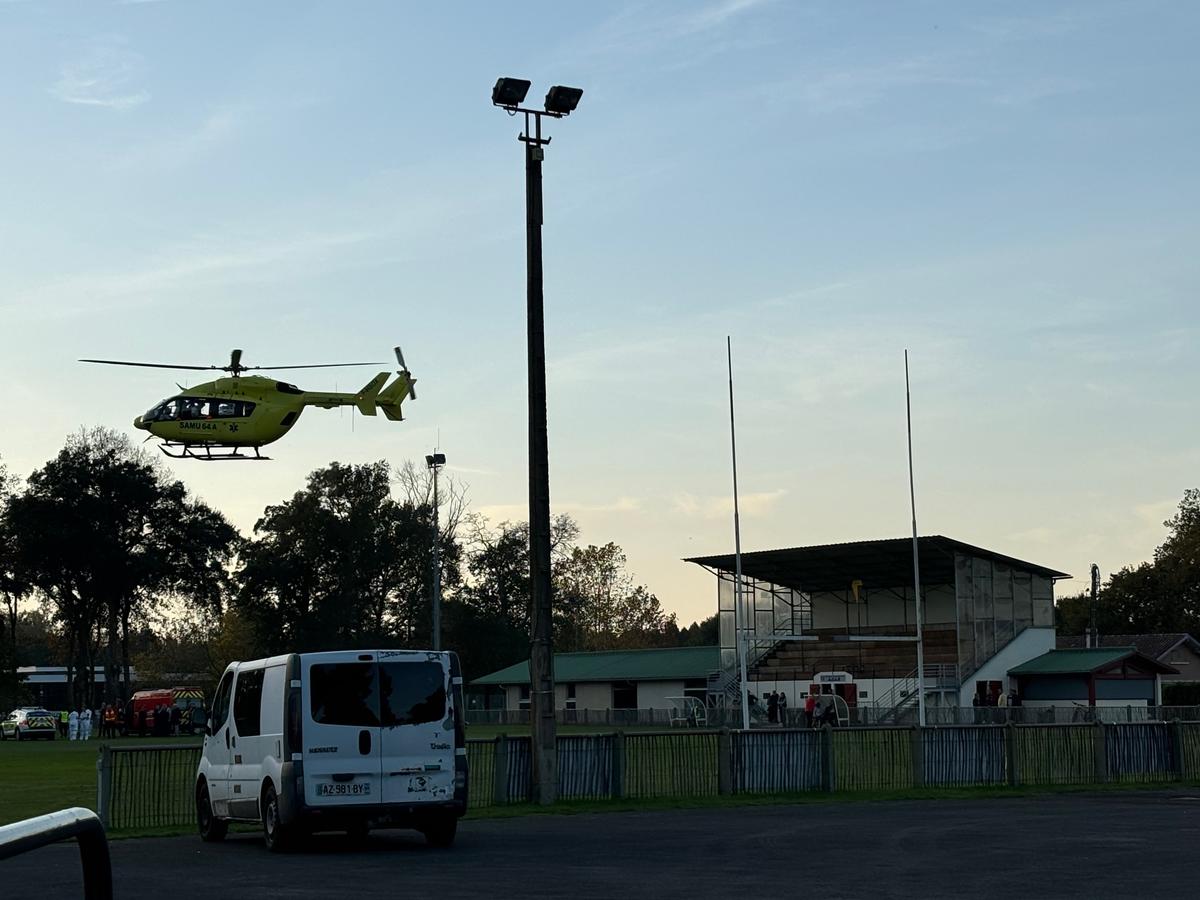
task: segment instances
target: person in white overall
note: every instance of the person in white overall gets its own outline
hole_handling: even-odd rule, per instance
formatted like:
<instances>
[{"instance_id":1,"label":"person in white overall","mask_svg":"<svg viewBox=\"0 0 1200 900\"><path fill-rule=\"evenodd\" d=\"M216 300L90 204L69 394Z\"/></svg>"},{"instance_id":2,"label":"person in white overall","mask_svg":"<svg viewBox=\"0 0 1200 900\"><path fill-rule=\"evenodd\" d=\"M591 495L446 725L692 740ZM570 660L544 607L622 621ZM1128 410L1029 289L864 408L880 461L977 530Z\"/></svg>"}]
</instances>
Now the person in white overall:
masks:
<instances>
[{"instance_id":1,"label":"person in white overall","mask_svg":"<svg viewBox=\"0 0 1200 900\"><path fill-rule=\"evenodd\" d=\"M72 741L78 740L80 720L80 713L76 710L72 710L69 715L68 720L68 739Z\"/></svg>"},{"instance_id":2,"label":"person in white overall","mask_svg":"<svg viewBox=\"0 0 1200 900\"><path fill-rule=\"evenodd\" d=\"M90 739L92 722L92 710L86 707L82 712L80 718L80 739L85 741Z\"/></svg>"}]
</instances>

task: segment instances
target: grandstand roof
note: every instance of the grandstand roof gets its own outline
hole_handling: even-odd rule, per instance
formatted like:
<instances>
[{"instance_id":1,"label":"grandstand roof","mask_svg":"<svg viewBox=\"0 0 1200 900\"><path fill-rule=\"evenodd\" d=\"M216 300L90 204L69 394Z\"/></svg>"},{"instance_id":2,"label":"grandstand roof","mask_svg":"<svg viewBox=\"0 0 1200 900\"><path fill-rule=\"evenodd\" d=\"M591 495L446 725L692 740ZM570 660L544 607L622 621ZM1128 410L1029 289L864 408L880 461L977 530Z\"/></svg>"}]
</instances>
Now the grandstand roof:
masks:
<instances>
[{"instance_id":1,"label":"grandstand roof","mask_svg":"<svg viewBox=\"0 0 1200 900\"><path fill-rule=\"evenodd\" d=\"M720 668L720 648L713 646L655 649L564 653L554 654L554 676L557 683L586 682L676 680L703 678ZM529 664L527 660L473 680L471 685L517 685L530 683Z\"/></svg>"},{"instance_id":2,"label":"grandstand roof","mask_svg":"<svg viewBox=\"0 0 1200 900\"><path fill-rule=\"evenodd\" d=\"M746 576L804 592L847 590L852 581L860 580L868 587L893 587L910 584L913 579L912 539L905 537L742 553L742 572ZM954 560L955 553L985 558L1052 579L1072 577L1065 573L939 535L918 537L921 578L923 584L951 584L955 581ZM735 570L735 555L727 554L685 559L712 570L731 573Z\"/></svg>"}]
</instances>

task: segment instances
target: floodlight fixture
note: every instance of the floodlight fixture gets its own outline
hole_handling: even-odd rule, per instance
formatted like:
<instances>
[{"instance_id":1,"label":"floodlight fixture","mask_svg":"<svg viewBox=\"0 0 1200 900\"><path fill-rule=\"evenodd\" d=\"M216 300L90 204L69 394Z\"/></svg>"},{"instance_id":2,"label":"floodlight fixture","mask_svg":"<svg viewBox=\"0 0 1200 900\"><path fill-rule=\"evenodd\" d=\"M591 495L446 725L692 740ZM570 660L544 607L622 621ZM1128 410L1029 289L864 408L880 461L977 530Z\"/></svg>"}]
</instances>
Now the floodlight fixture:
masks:
<instances>
[{"instance_id":1,"label":"floodlight fixture","mask_svg":"<svg viewBox=\"0 0 1200 900\"><path fill-rule=\"evenodd\" d=\"M425 456L428 468L433 468L447 464L445 454L435 452L435 453Z\"/></svg>"},{"instance_id":2,"label":"floodlight fixture","mask_svg":"<svg viewBox=\"0 0 1200 900\"><path fill-rule=\"evenodd\" d=\"M528 92L531 82L523 79L502 77L497 80L492 93L492 101L494 105L510 108L515 108L523 102Z\"/></svg>"},{"instance_id":3,"label":"floodlight fixture","mask_svg":"<svg viewBox=\"0 0 1200 900\"><path fill-rule=\"evenodd\" d=\"M583 89L556 85L551 87L546 96L544 105L546 112L565 116L575 110L583 94Z\"/></svg>"}]
</instances>

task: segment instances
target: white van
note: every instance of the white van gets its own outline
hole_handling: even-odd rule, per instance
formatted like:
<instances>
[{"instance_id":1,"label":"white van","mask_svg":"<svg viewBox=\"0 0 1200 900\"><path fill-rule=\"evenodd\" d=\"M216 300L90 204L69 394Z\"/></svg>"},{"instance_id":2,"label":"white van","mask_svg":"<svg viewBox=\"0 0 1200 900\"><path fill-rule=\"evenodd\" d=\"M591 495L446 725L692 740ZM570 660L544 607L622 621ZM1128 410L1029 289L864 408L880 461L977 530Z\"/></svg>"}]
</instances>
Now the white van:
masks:
<instances>
[{"instance_id":1,"label":"white van","mask_svg":"<svg viewBox=\"0 0 1200 900\"><path fill-rule=\"evenodd\" d=\"M228 665L215 692L196 778L195 794L199 832L203 841L223 840L230 822L261 822L267 848L284 850L300 832L343 830L362 838L371 827L410 827L421 831L432 846L450 846L467 803L467 763L463 720L462 677L457 655L452 652L377 650L292 654Z\"/></svg>"}]
</instances>

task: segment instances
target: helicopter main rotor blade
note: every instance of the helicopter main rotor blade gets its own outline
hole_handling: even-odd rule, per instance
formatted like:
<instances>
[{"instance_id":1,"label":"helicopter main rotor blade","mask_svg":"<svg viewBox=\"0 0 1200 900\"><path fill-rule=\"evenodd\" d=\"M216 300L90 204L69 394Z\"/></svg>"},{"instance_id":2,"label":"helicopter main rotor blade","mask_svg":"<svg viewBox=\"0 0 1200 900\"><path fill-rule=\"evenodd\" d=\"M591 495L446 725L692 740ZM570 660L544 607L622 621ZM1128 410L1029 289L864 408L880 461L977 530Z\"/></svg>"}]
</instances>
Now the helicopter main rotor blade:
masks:
<instances>
[{"instance_id":1,"label":"helicopter main rotor blade","mask_svg":"<svg viewBox=\"0 0 1200 900\"><path fill-rule=\"evenodd\" d=\"M385 365L384 363L374 362L354 362L350 363L324 364L295 365L283 366L254 366L242 367L243 371L258 370L272 370L303 369L333 367L362 366L370 366Z\"/></svg>"},{"instance_id":2,"label":"helicopter main rotor blade","mask_svg":"<svg viewBox=\"0 0 1200 900\"><path fill-rule=\"evenodd\" d=\"M79 359L80 362L104 364L110 364L141 367L146 367L161 368L183 370L199 370L204 371L220 369L222 367L212 366L178 365L170 364L161 364L138 362L95 359Z\"/></svg>"}]
</instances>

